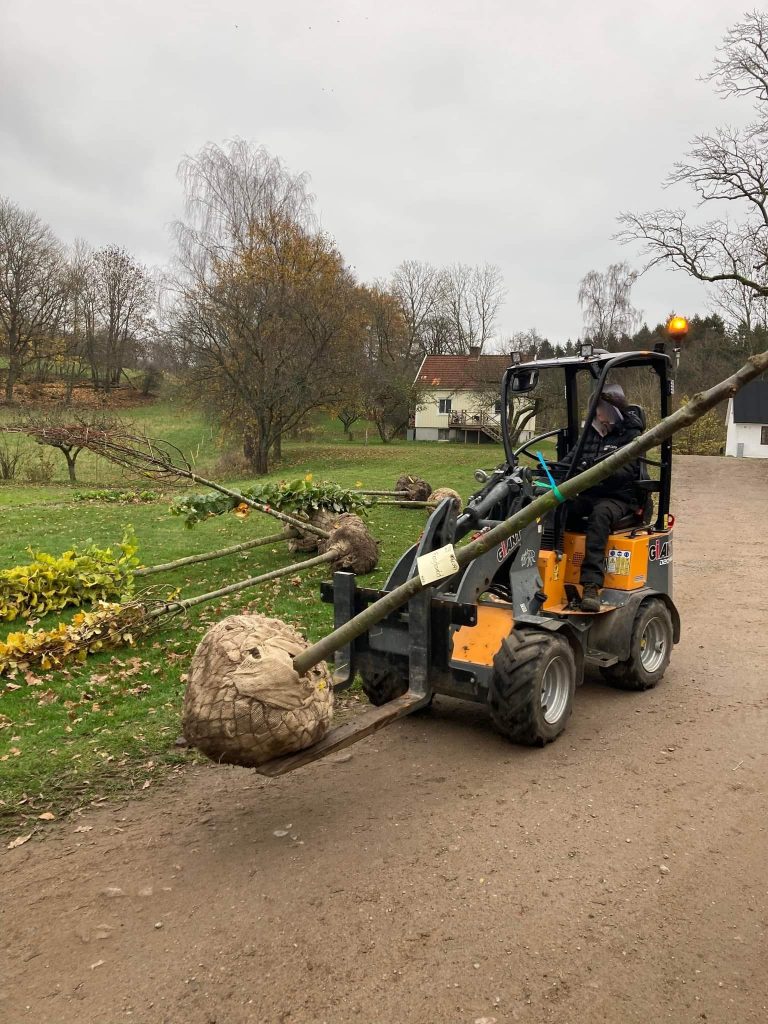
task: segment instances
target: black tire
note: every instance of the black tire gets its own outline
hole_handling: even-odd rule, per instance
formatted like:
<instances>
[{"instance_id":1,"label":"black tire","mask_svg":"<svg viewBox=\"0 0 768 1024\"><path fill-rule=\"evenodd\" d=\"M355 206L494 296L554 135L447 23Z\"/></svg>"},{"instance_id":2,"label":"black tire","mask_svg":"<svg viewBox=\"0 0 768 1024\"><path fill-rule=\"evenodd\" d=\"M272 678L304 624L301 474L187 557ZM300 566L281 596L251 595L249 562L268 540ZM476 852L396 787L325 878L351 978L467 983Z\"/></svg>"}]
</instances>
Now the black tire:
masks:
<instances>
[{"instance_id":1,"label":"black tire","mask_svg":"<svg viewBox=\"0 0 768 1024\"><path fill-rule=\"evenodd\" d=\"M380 654L375 658L364 652L358 656L357 665L357 670L361 678L363 690L370 703L375 706L381 706L404 694L408 688L407 666L395 661L385 660L386 656Z\"/></svg>"},{"instance_id":2,"label":"black tire","mask_svg":"<svg viewBox=\"0 0 768 1024\"><path fill-rule=\"evenodd\" d=\"M530 746L542 746L554 740L563 731L572 712L577 673L575 658L568 641L563 636L534 630L515 630L503 643L494 660L494 669L489 689L489 706L492 720L501 733L513 742ZM554 683L556 692L551 695L554 702L546 705L547 694Z\"/></svg>"},{"instance_id":3,"label":"black tire","mask_svg":"<svg viewBox=\"0 0 768 1024\"><path fill-rule=\"evenodd\" d=\"M629 659L612 666L601 668L601 673L611 686L628 691L643 691L654 687L663 677L670 660L674 639L674 633L671 615L667 606L661 599L651 599L640 605L633 625ZM653 644L655 650L653 655L647 651L649 641Z\"/></svg>"}]
</instances>

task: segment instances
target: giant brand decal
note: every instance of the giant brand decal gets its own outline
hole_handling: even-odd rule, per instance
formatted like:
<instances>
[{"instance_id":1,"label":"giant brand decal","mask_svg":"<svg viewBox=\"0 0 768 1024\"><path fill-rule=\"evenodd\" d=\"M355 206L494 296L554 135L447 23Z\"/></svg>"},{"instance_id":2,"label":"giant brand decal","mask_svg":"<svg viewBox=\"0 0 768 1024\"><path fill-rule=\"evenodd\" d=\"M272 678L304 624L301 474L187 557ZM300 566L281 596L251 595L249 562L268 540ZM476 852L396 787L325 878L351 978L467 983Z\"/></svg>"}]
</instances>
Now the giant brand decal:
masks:
<instances>
[{"instance_id":1,"label":"giant brand decal","mask_svg":"<svg viewBox=\"0 0 768 1024\"><path fill-rule=\"evenodd\" d=\"M659 538L650 541L648 556L650 562L654 562L662 567L672 562L672 538L663 539Z\"/></svg>"},{"instance_id":2,"label":"giant brand decal","mask_svg":"<svg viewBox=\"0 0 768 1024\"><path fill-rule=\"evenodd\" d=\"M497 559L500 563L504 561L521 542L522 535L522 531L518 531L509 538L503 541L497 550Z\"/></svg>"}]
</instances>

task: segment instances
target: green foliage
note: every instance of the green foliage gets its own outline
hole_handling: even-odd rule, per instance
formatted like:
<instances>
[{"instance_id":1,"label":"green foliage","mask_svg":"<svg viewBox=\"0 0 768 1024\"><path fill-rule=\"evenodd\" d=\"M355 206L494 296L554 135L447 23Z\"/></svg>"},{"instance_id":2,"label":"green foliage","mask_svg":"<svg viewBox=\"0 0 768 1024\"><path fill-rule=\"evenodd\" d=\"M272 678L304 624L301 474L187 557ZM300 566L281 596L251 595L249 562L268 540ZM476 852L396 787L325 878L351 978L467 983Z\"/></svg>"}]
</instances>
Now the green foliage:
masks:
<instances>
[{"instance_id":1,"label":"green foliage","mask_svg":"<svg viewBox=\"0 0 768 1024\"><path fill-rule=\"evenodd\" d=\"M309 516L320 510L339 513L348 512L364 514L372 503L356 491L330 482L314 483L310 473L303 478L298 478L292 481L270 482L243 490L242 495L277 510L300 515ZM184 517L185 525L190 528L204 519L234 511L247 514L248 506L241 506L237 499L215 493L186 496L173 503L170 508L172 514Z\"/></svg>"},{"instance_id":2,"label":"green foliage","mask_svg":"<svg viewBox=\"0 0 768 1024\"><path fill-rule=\"evenodd\" d=\"M115 554L111 548L101 549L91 545L83 551L69 550L58 556L30 550L34 562L0 572L0 620L13 621L17 618L39 617L51 611L58 611L68 606L81 606L84 602L105 601L123 596L130 590L133 578L132 571L138 563L135 540L129 531L118 546Z\"/></svg>"},{"instance_id":3,"label":"green foliage","mask_svg":"<svg viewBox=\"0 0 768 1024\"><path fill-rule=\"evenodd\" d=\"M73 500L80 502L101 502L113 504L136 504L152 502L159 500L161 496L160 492L149 489L140 490L120 489L95 489L97 490L78 491L73 494Z\"/></svg>"},{"instance_id":4,"label":"green foliage","mask_svg":"<svg viewBox=\"0 0 768 1024\"><path fill-rule=\"evenodd\" d=\"M677 434L674 441L674 448L677 453L683 454L716 456L723 452L726 441L726 428L719 415L717 409L713 409L689 426ZM680 406L685 405L689 399L683 395L680 399Z\"/></svg>"}]
</instances>

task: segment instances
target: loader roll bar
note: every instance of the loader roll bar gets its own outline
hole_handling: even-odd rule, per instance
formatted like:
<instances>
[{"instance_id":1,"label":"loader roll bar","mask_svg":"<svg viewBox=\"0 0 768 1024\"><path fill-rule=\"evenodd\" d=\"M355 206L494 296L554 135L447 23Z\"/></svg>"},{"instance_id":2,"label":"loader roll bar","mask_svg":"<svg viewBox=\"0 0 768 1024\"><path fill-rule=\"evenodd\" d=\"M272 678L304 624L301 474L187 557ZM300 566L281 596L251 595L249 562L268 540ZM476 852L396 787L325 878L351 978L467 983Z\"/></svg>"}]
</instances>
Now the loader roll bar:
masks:
<instances>
[{"instance_id":1,"label":"loader roll bar","mask_svg":"<svg viewBox=\"0 0 768 1024\"><path fill-rule=\"evenodd\" d=\"M672 358L664 352L655 350L614 353L600 352L588 357L573 356L528 362L509 366L502 377L501 400L501 419L505 456L510 467L515 465L516 454L512 449L509 433L508 406L512 382L517 373L530 373L535 369L563 369L565 376L569 445L576 438L576 450L562 482L571 479L575 474L585 443L588 425L594 417L599 397L611 372L618 368L650 366L658 376L660 388L660 413L662 419L669 415L672 389ZM670 438L662 442L660 464L661 469L656 529L665 530L671 497L671 476L672 442ZM578 397L575 385L577 374L587 369L595 382L583 426L578 425Z\"/></svg>"}]
</instances>

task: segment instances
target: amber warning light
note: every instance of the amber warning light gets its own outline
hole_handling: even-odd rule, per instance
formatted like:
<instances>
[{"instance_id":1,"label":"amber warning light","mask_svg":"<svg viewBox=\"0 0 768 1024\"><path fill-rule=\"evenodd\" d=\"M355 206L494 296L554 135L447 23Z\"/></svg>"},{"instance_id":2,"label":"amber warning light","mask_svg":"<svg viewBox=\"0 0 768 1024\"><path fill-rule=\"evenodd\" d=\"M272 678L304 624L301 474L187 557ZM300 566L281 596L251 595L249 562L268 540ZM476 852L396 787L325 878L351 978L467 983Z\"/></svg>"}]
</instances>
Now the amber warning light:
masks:
<instances>
[{"instance_id":1,"label":"amber warning light","mask_svg":"<svg viewBox=\"0 0 768 1024\"><path fill-rule=\"evenodd\" d=\"M679 316L674 316L667 322L667 333L675 341L682 341L687 335L689 328L688 322L686 318Z\"/></svg>"}]
</instances>

